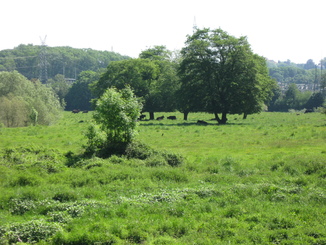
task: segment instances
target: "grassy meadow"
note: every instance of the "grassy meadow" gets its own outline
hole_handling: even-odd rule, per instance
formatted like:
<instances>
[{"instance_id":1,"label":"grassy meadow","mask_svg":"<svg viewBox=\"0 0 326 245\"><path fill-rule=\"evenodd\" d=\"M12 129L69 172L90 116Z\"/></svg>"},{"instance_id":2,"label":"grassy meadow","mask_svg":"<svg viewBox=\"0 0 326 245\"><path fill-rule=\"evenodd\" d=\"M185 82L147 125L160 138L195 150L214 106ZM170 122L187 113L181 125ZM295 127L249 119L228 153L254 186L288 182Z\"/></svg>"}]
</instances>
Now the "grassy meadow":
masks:
<instances>
[{"instance_id":1,"label":"grassy meadow","mask_svg":"<svg viewBox=\"0 0 326 245\"><path fill-rule=\"evenodd\" d=\"M182 113L156 113L156 116L176 115L178 120L140 121L137 138L159 152L172 152L183 156L183 162L175 166L168 165L163 157L155 155L142 159L131 159L115 156L107 159L93 158L85 159L77 157L86 141L84 133L92 119L92 114L74 114L65 111L59 122L51 126L40 126L21 128L0 128L0 244L28 243L41 244L234 244L326 244L326 116L319 113L265 113L250 115L244 121L240 115L230 115L228 125L217 125L211 114L199 113L190 114L188 121L182 121ZM196 125L198 119L207 121L209 125Z\"/></svg>"}]
</instances>

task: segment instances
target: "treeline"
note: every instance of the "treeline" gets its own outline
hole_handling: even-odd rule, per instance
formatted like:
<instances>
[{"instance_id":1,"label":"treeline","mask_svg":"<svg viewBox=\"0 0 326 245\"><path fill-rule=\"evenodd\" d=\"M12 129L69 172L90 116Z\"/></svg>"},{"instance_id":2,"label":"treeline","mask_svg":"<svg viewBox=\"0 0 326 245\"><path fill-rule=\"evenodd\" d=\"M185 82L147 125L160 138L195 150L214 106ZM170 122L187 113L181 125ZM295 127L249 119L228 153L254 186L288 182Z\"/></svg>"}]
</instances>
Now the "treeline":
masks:
<instances>
[{"instance_id":1,"label":"treeline","mask_svg":"<svg viewBox=\"0 0 326 245\"><path fill-rule=\"evenodd\" d=\"M53 92L58 108L54 112L61 108L68 110L78 109L83 110L93 110L96 102L107 89L112 87L122 89L129 85L137 97L142 100L143 112L149 112L149 119L155 119L154 112L179 111L183 113L185 121L189 112L207 112L215 114L216 120L220 123L226 123L228 114L243 114L244 118L249 114L256 113L262 110L276 111L301 110L305 108L311 109L323 106L325 101L326 83L326 75L322 69L326 63L326 58L316 65L312 60L308 60L306 64L295 64L289 61L276 63L269 61L253 53L245 37L236 38L219 29L215 30L203 29L195 32L192 36L188 36L185 46L181 51L172 52L164 46L155 46L141 52L138 58L134 59L111 52L86 49L77 49L66 47L46 48L48 79L42 84L38 82L39 72L39 56L42 46L21 45L14 49L0 51L0 72L2 76L0 83L0 89L17 83L15 79L22 81L32 88L29 84L34 84L34 88L41 88L47 92L49 88ZM0 107L4 108L10 104L22 105L22 101L29 101L22 106L24 112L16 115L24 115L24 119L11 124L2 118L2 123L8 126L21 126L39 123L49 124L51 120L30 119L35 114L36 104L31 103L29 97L20 96L19 93L26 94L21 88L12 92L0 91ZM303 90L298 84L315 84L315 91ZM67 77L73 77L77 79L72 83L67 81ZM40 97L44 97L40 91Z\"/></svg>"},{"instance_id":2,"label":"treeline","mask_svg":"<svg viewBox=\"0 0 326 245\"><path fill-rule=\"evenodd\" d=\"M130 58L127 56L123 56L117 53L106 51L100 51L89 49L79 49L68 47L45 47L31 44L25 45L22 44L13 49L4 50L0 51L0 71L17 71L28 79L30 80L35 79L39 79L40 75L40 57L42 49L44 48L44 54L46 58L46 67L48 79L53 79L56 75L60 74L67 78L75 78L80 72L89 70L96 71L102 68L106 68L111 61L116 61Z\"/></svg>"},{"instance_id":3,"label":"treeline","mask_svg":"<svg viewBox=\"0 0 326 245\"><path fill-rule=\"evenodd\" d=\"M286 112L290 110L299 110L308 109L313 110L323 106L325 102L326 95L325 92L326 92L325 88L322 90L317 92L307 91L300 91L295 83L291 83L288 87L283 93L279 87L274 91L274 95L268 107L268 111L277 111Z\"/></svg>"},{"instance_id":4,"label":"treeline","mask_svg":"<svg viewBox=\"0 0 326 245\"><path fill-rule=\"evenodd\" d=\"M11 72L0 72L0 127L3 125L7 127L18 127L41 124L42 125L49 125L55 122L58 118L63 107L54 91L49 87L41 83L37 80L33 81L29 80L25 77L16 71Z\"/></svg>"},{"instance_id":5,"label":"treeline","mask_svg":"<svg viewBox=\"0 0 326 245\"><path fill-rule=\"evenodd\" d=\"M286 90L289 86L289 85L293 83L297 85L300 90L307 90L314 91L319 90L319 86L322 78L321 76L326 67L326 57L317 64L310 58L306 63L302 64L298 64L294 63L289 60L282 62L267 61L268 66L269 70L269 75L278 82L279 85L282 90Z\"/></svg>"}]
</instances>

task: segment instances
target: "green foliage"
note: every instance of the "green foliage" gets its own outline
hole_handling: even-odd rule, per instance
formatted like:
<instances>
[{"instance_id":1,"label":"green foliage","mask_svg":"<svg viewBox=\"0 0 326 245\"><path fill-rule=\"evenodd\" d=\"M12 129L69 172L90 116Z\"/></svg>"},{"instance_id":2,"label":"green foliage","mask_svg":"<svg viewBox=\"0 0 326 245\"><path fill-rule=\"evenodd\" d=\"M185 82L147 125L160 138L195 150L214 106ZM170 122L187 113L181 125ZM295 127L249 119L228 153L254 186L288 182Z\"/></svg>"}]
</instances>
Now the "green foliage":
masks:
<instances>
[{"instance_id":1,"label":"green foliage","mask_svg":"<svg viewBox=\"0 0 326 245\"><path fill-rule=\"evenodd\" d=\"M184 160L182 155L173 153L165 152L163 152L163 156L166 160L168 164L169 165L173 167L176 167L182 164Z\"/></svg>"},{"instance_id":2,"label":"green foliage","mask_svg":"<svg viewBox=\"0 0 326 245\"><path fill-rule=\"evenodd\" d=\"M11 244L19 242L33 243L43 241L41 240L46 240L52 236L56 233L62 230L62 229L58 224L54 223L48 223L42 220L33 220L35 221L30 221L22 223L13 224L8 227L4 227L1 229L2 233L0 236L4 238L7 242Z\"/></svg>"},{"instance_id":3,"label":"green foliage","mask_svg":"<svg viewBox=\"0 0 326 245\"><path fill-rule=\"evenodd\" d=\"M154 46L153 48L149 48L145 50L144 50L139 54L139 58L143 59L160 60L169 60L171 56L171 52L170 51L165 48L167 47L160 45L162 46Z\"/></svg>"},{"instance_id":4,"label":"green foliage","mask_svg":"<svg viewBox=\"0 0 326 245\"><path fill-rule=\"evenodd\" d=\"M91 91L89 87L89 85L99 80L100 76L104 71L104 69L102 69L95 72L96 71L82 71L78 76L76 82L73 83L71 87L67 93L65 97L65 100L67 104L65 109L68 110L78 109L83 110L90 110L92 109L91 104L91 100L95 98L94 97L91 93Z\"/></svg>"},{"instance_id":5,"label":"green foliage","mask_svg":"<svg viewBox=\"0 0 326 245\"><path fill-rule=\"evenodd\" d=\"M65 77L70 78L75 78L76 75L83 71L96 71L101 68L105 68L111 61L115 61L129 59L129 57L121 55L117 53L106 51L99 51L91 49L78 49L70 47L46 47L46 56L48 64L47 68L48 78L53 79L57 74L61 74ZM0 71L11 71L16 70L29 79L37 79L39 76L39 54L42 47L37 45L35 46L30 44L26 45L21 44L13 49L0 51L0 57L7 57L4 59L0 59Z\"/></svg>"},{"instance_id":6,"label":"green foliage","mask_svg":"<svg viewBox=\"0 0 326 245\"><path fill-rule=\"evenodd\" d=\"M213 115L206 113L192 113L187 122L179 120L142 121L138 128L139 132L138 142L132 141L128 147L128 156L112 156L106 160L97 157L85 158L79 153L82 142L80 132L87 129L88 124L77 123L81 120L91 122L91 115L63 112L64 116L56 125L49 127L42 126L22 128L1 128L0 155L0 244L28 243L33 244L233 244L324 244L326 240L324 217L326 200L325 131L325 117L319 113L262 113L240 120L238 115L229 115L229 125L217 126L209 120ZM186 157L178 167L170 166L166 158L175 160L180 153ZM206 127L200 127L195 123L200 119L210 122ZM73 143L75 149L66 144L66 138L77 138ZM178 119L182 113L166 113L166 115L176 115ZM71 158L70 166L66 167L67 157ZM175 156L170 155L170 151L176 152Z\"/></svg>"},{"instance_id":7,"label":"green foliage","mask_svg":"<svg viewBox=\"0 0 326 245\"><path fill-rule=\"evenodd\" d=\"M305 108L309 108L310 109L315 108L322 107L325 101L326 101L326 97L324 96L323 96L322 92L316 92L318 93L313 93L310 97L308 101L306 102L305 107Z\"/></svg>"},{"instance_id":8,"label":"green foliage","mask_svg":"<svg viewBox=\"0 0 326 245\"><path fill-rule=\"evenodd\" d=\"M297 87L296 84L290 84L284 95L280 94L275 98L274 99L269 108L270 111L289 111L290 109L295 110L311 109L321 107L325 99L321 92L315 93L313 93L310 91L301 92Z\"/></svg>"},{"instance_id":9,"label":"green foliage","mask_svg":"<svg viewBox=\"0 0 326 245\"><path fill-rule=\"evenodd\" d=\"M130 159L131 158L135 158L139 159L144 160L148 158L155 153L154 149L143 143L138 141L133 141L129 143L126 149L126 157Z\"/></svg>"},{"instance_id":10,"label":"green foliage","mask_svg":"<svg viewBox=\"0 0 326 245\"><path fill-rule=\"evenodd\" d=\"M57 95L63 107L64 107L65 104L64 99L69 90L70 86L66 81L64 76L60 74L58 74L52 79L50 79L46 81L46 84L52 88L53 90Z\"/></svg>"},{"instance_id":11,"label":"green foliage","mask_svg":"<svg viewBox=\"0 0 326 245\"><path fill-rule=\"evenodd\" d=\"M294 66L277 66L279 67L270 68L269 71L270 76L274 79L280 84L284 85L285 84L292 84L290 83L299 84L311 84L314 82L315 78L314 70L305 70L305 69Z\"/></svg>"},{"instance_id":12,"label":"green foliage","mask_svg":"<svg viewBox=\"0 0 326 245\"><path fill-rule=\"evenodd\" d=\"M120 61L112 62L108 65L107 70L101 77L99 81L91 85L91 89L94 95L100 98L108 88L116 87L118 89L123 89L127 85L131 87L137 97L145 97L149 93L151 89L152 83L156 80L159 73L159 67L154 62L150 60L140 59L132 59L128 60L124 60Z\"/></svg>"},{"instance_id":13,"label":"green foliage","mask_svg":"<svg viewBox=\"0 0 326 245\"><path fill-rule=\"evenodd\" d=\"M269 101L272 96L272 91L275 86L274 81L269 77L265 59L253 53L247 40L245 37L236 38L231 36L221 29L212 30L208 29L197 29L195 33L187 38L186 45L181 52L183 58L180 66L179 73L182 84L180 93L182 96L180 102L186 104L181 106L182 112L197 111L204 111L214 113L217 120L221 125L227 123L227 114L239 114L244 113L245 115L260 112L263 104ZM222 113L222 118L219 118L218 113ZM194 90L198 94L193 96Z\"/></svg>"},{"instance_id":14,"label":"green foliage","mask_svg":"<svg viewBox=\"0 0 326 245\"><path fill-rule=\"evenodd\" d=\"M94 152L100 152L100 155L122 154L125 151L126 145L132 141L136 134L137 118L139 117L142 106L138 99L134 95L129 86L119 91L117 89L113 88L107 90L96 103L96 109L93 115L95 121L99 127L100 131L96 130L96 126L91 126L86 136L88 137L89 141L86 151L88 154ZM103 132L106 138L102 137L102 132Z\"/></svg>"},{"instance_id":15,"label":"green foliage","mask_svg":"<svg viewBox=\"0 0 326 245\"><path fill-rule=\"evenodd\" d=\"M154 119L153 112L164 111L173 111L176 107L176 99L175 92L179 86L179 80L177 74L176 63L169 60L169 51L163 46L156 46L152 49L144 50L140 55L141 58L112 62L108 65L107 70L101 77L98 82L94 82L91 86L91 90L95 96L100 97L107 88L115 87L121 89L128 85L132 88L137 97L142 98L144 106L142 111L150 112L152 114L150 119Z\"/></svg>"},{"instance_id":16,"label":"green foliage","mask_svg":"<svg viewBox=\"0 0 326 245\"><path fill-rule=\"evenodd\" d=\"M125 153L126 157L130 159L134 158L138 159L145 160L147 166L169 166L176 167L181 165L184 161L184 159L182 155L173 153L166 151L156 151L152 148L148 146L148 145L138 141L132 141L127 145Z\"/></svg>"},{"instance_id":17,"label":"green foliage","mask_svg":"<svg viewBox=\"0 0 326 245\"><path fill-rule=\"evenodd\" d=\"M58 99L52 90L44 85L40 84L38 81L33 82L28 80L18 72L14 71L15 72L0 72L0 108L3 112L0 116L0 120L6 127L15 127L39 124L48 125L57 120L62 107Z\"/></svg>"},{"instance_id":18,"label":"green foliage","mask_svg":"<svg viewBox=\"0 0 326 245\"><path fill-rule=\"evenodd\" d=\"M92 124L88 126L88 128L86 132L85 131L85 135L87 138L87 145L85 145L86 153L86 155L98 153L102 150L106 142L106 134L101 130L100 129L98 125Z\"/></svg>"}]
</instances>

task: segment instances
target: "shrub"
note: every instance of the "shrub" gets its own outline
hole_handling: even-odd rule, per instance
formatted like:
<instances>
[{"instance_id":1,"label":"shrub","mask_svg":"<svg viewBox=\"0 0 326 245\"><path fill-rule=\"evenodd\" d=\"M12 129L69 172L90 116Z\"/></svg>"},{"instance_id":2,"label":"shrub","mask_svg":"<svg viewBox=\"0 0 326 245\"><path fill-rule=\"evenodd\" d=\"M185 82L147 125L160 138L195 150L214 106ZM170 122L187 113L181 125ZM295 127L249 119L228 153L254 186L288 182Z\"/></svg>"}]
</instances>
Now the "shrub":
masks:
<instances>
[{"instance_id":1,"label":"shrub","mask_svg":"<svg viewBox=\"0 0 326 245\"><path fill-rule=\"evenodd\" d=\"M94 154L99 156L106 157L116 154L120 155L124 153L128 144L133 140L136 134L137 118L139 117L142 105L135 96L129 86L119 91L115 88L109 88L104 93L96 102L96 106L93 118L96 123L96 125L89 127L86 137L89 139L86 148L86 154Z\"/></svg>"},{"instance_id":2,"label":"shrub","mask_svg":"<svg viewBox=\"0 0 326 245\"><path fill-rule=\"evenodd\" d=\"M109 159L110 162L114 164L116 164L127 165L127 161L128 161L126 158L117 156L116 155L112 155Z\"/></svg>"},{"instance_id":3,"label":"shrub","mask_svg":"<svg viewBox=\"0 0 326 245\"><path fill-rule=\"evenodd\" d=\"M60 231L62 231L62 229L58 224L54 223L49 223L43 220L35 220L24 223L21 223L13 224L6 228L1 229L6 231L4 235L3 235L5 238L10 244L20 242L33 243L48 239L56 233Z\"/></svg>"},{"instance_id":4,"label":"shrub","mask_svg":"<svg viewBox=\"0 0 326 245\"><path fill-rule=\"evenodd\" d=\"M11 181L11 186L35 186L39 184L40 182L40 181L37 177L32 175L27 175L25 172L25 175L20 175L13 179L12 183Z\"/></svg>"},{"instance_id":5,"label":"shrub","mask_svg":"<svg viewBox=\"0 0 326 245\"><path fill-rule=\"evenodd\" d=\"M176 167L180 165L184 162L184 157L179 154L171 153L167 152L163 152L162 155L167 161L168 164L173 167Z\"/></svg>"},{"instance_id":6,"label":"shrub","mask_svg":"<svg viewBox=\"0 0 326 245\"><path fill-rule=\"evenodd\" d=\"M9 211L13 214L17 215L21 215L35 208L36 206L34 201L29 199L25 199L16 198L12 199L11 199L9 203Z\"/></svg>"},{"instance_id":7,"label":"shrub","mask_svg":"<svg viewBox=\"0 0 326 245\"><path fill-rule=\"evenodd\" d=\"M154 155L154 150L147 145L141 142L137 141L133 141L128 144L126 149L125 154L127 157L128 158L135 158L139 159L144 160L151 156L153 153Z\"/></svg>"},{"instance_id":8,"label":"shrub","mask_svg":"<svg viewBox=\"0 0 326 245\"><path fill-rule=\"evenodd\" d=\"M72 217L66 212L54 211L56 212L50 212L46 215L49 216L48 221L51 222L64 223L62 224L70 222L72 219Z\"/></svg>"},{"instance_id":9,"label":"shrub","mask_svg":"<svg viewBox=\"0 0 326 245\"><path fill-rule=\"evenodd\" d=\"M167 166L168 164L166 160L163 156L157 155L152 155L151 157L147 158L145 162L146 166L150 167Z\"/></svg>"},{"instance_id":10,"label":"shrub","mask_svg":"<svg viewBox=\"0 0 326 245\"><path fill-rule=\"evenodd\" d=\"M55 200L61 202L65 202L76 201L78 198L76 194L77 193L75 193L71 191L63 191L58 193L57 193L53 196L53 200Z\"/></svg>"},{"instance_id":11,"label":"shrub","mask_svg":"<svg viewBox=\"0 0 326 245\"><path fill-rule=\"evenodd\" d=\"M105 233L96 233L85 232L85 230L77 230L79 231L74 231L67 234L67 233L60 232L55 235L52 240L53 245L54 244L60 244L79 245L99 244L108 245L113 244L117 244L117 239L112 235Z\"/></svg>"},{"instance_id":12,"label":"shrub","mask_svg":"<svg viewBox=\"0 0 326 245\"><path fill-rule=\"evenodd\" d=\"M132 243L136 243L138 244L143 243L145 242L147 238L147 234L139 229L135 228L133 228L128 232L127 239L128 240Z\"/></svg>"}]
</instances>

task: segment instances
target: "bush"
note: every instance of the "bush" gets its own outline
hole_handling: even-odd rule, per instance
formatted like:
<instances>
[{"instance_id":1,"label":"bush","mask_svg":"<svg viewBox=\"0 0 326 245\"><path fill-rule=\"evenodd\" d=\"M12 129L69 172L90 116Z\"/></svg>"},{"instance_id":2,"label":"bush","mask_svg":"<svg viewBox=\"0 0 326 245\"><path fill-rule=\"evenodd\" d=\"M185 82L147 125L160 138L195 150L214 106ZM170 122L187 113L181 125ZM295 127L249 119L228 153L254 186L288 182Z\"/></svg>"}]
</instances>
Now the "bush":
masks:
<instances>
[{"instance_id":1,"label":"bush","mask_svg":"<svg viewBox=\"0 0 326 245\"><path fill-rule=\"evenodd\" d=\"M93 116L96 125L89 127L86 137L89 139L86 148L86 154L94 154L98 156L107 157L116 154L120 155L124 153L128 144L133 140L136 134L137 118L139 117L142 105L135 96L129 86L119 91L115 88L109 88L104 93L96 102L96 107Z\"/></svg>"},{"instance_id":2,"label":"bush","mask_svg":"<svg viewBox=\"0 0 326 245\"><path fill-rule=\"evenodd\" d=\"M11 199L9 203L9 209L10 213L17 215L21 215L35 208L36 207L35 202L35 201L29 199L21 198L13 198L15 199Z\"/></svg>"},{"instance_id":3,"label":"bush","mask_svg":"<svg viewBox=\"0 0 326 245\"><path fill-rule=\"evenodd\" d=\"M70 191L65 191L57 193L53 196L53 200L55 200L61 202L65 202L76 201L78 197L77 196L74 192Z\"/></svg>"},{"instance_id":4,"label":"bush","mask_svg":"<svg viewBox=\"0 0 326 245\"><path fill-rule=\"evenodd\" d=\"M167 152L163 152L162 155L166 160L169 165L173 167L176 167L180 165L184 162L184 157L179 154L171 153Z\"/></svg>"},{"instance_id":5,"label":"bush","mask_svg":"<svg viewBox=\"0 0 326 245\"><path fill-rule=\"evenodd\" d=\"M0 228L1 232L0 231L0 235L11 244L19 242L33 243L48 239L56 233L63 230L58 224L54 223L49 223L43 220L34 220L25 223L21 223L13 224L6 228L4 227Z\"/></svg>"},{"instance_id":6,"label":"bush","mask_svg":"<svg viewBox=\"0 0 326 245\"><path fill-rule=\"evenodd\" d=\"M53 245L54 244L59 244L80 245L99 244L108 245L113 244L117 244L117 239L112 235L105 233L94 233L86 232L83 230L80 231L70 232L69 234L63 233L57 233L52 240Z\"/></svg>"},{"instance_id":7,"label":"bush","mask_svg":"<svg viewBox=\"0 0 326 245\"><path fill-rule=\"evenodd\" d=\"M125 154L129 159L131 158L135 158L143 160L147 159L149 157L154 154L154 150L147 145L138 141L132 141L132 142L128 144L126 149Z\"/></svg>"},{"instance_id":8,"label":"bush","mask_svg":"<svg viewBox=\"0 0 326 245\"><path fill-rule=\"evenodd\" d=\"M145 162L146 166L151 167L166 166L168 165L167 161L163 156L159 155L152 155L151 157L147 158Z\"/></svg>"},{"instance_id":9,"label":"bush","mask_svg":"<svg viewBox=\"0 0 326 245\"><path fill-rule=\"evenodd\" d=\"M12 183L11 181L11 186L15 187L16 186L37 186L40 182L40 181L37 177L32 175L27 175L25 172L25 175L20 175L13 179Z\"/></svg>"}]
</instances>

